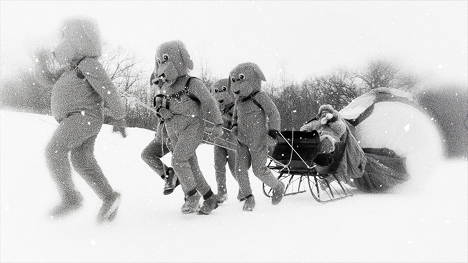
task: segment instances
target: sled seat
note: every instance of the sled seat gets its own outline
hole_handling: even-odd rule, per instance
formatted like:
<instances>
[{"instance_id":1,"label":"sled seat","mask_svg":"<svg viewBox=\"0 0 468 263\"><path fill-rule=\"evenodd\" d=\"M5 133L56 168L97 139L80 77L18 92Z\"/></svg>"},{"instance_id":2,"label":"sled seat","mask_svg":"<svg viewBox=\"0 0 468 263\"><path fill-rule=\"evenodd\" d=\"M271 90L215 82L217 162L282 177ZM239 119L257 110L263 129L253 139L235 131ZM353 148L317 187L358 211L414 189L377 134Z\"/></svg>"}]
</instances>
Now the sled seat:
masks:
<instances>
[{"instance_id":1,"label":"sled seat","mask_svg":"<svg viewBox=\"0 0 468 263\"><path fill-rule=\"evenodd\" d=\"M315 161L318 156L322 164L324 159L329 160L333 160L333 155L319 154L320 144L320 138L318 132L314 130L313 132L299 131L282 131L278 136L278 141L276 145L269 153L270 160L268 167L275 172L279 174L277 178L285 184L285 190L284 195L291 195L306 192L308 188L315 200L319 202L324 203L344 198L352 195L346 187L334 175L334 169L317 169ZM263 183L263 191L266 196L272 197L272 189Z\"/></svg>"}]
</instances>

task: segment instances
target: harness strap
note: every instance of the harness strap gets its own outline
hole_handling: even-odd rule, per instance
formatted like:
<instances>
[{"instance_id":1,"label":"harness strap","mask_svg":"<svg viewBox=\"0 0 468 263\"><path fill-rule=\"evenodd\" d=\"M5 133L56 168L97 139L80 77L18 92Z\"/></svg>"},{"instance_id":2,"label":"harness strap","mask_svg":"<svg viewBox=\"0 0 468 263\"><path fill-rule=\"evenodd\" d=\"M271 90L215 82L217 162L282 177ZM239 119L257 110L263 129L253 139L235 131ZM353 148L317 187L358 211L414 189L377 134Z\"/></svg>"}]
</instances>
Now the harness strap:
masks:
<instances>
[{"instance_id":1,"label":"harness strap","mask_svg":"<svg viewBox=\"0 0 468 263\"><path fill-rule=\"evenodd\" d=\"M189 77L186 82L183 90L181 90L175 93L170 95L166 95L160 94L156 95L154 99L154 104L156 107L156 100L157 98L161 98L163 102L162 103L162 107L169 109L170 107L170 101L173 99L180 100L180 99L182 95L186 95L191 99L199 103L199 99L195 97L192 93L189 92L189 88L190 82L194 77Z\"/></svg>"},{"instance_id":2,"label":"harness strap","mask_svg":"<svg viewBox=\"0 0 468 263\"><path fill-rule=\"evenodd\" d=\"M252 100L252 102L256 105L262 110L264 111L263 107L260 104L255 98L255 96L261 91L257 91L253 92L248 96L240 100L243 102L244 102L248 100Z\"/></svg>"},{"instance_id":3,"label":"harness strap","mask_svg":"<svg viewBox=\"0 0 468 263\"><path fill-rule=\"evenodd\" d=\"M85 79L85 77L81 70L78 67L78 65L87 57L84 57L82 58L76 62L70 62L70 65L71 69L75 70L77 77L81 79Z\"/></svg>"},{"instance_id":4,"label":"harness strap","mask_svg":"<svg viewBox=\"0 0 468 263\"><path fill-rule=\"evenodd\" d=\"M223 113L224 114L230 114L228 115L232 116L232 113L230 113L231 109L234 107L234 103L232 103L229 105L229 107L224 108Z\"/></svg>"}]
</instances>

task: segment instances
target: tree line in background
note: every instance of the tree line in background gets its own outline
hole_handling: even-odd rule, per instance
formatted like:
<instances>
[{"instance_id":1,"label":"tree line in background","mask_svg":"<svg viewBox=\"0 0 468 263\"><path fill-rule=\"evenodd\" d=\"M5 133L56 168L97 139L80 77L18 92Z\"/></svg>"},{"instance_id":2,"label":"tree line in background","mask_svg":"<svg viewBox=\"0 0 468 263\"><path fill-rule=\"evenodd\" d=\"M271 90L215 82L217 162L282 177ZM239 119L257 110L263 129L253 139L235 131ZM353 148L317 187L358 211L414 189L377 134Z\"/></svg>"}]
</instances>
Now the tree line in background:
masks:
<instances>
[{"instance_id":1,"label":"tree line in background","mask_svg":"<svg viewBox=\"0 0 468 263\"><path fill-rule=\"evenodd\" d=\"M263 88L272 98L280 112L282 124L282 130L298 130L304 123L315 115L322 104L329 104L339 111L355 98L378 87L389 87L409 91L437 122L442 131L448 148L447 152L448 156L467 156L468 139L467 132L463 124L467 116L467 103L468 99L466 87L453 86L441 87L431 87L427 89L416 88L421 81L416 75L403 71L399 66L388 60L377 59L368 63L364 68L356 70L339 69L325 75L309 78L301 82L288 81L283 77L279 83L266 83ZM109 76L120 92L130 94L150 107L156 91L151 89L149 85L149 74L143 72L140 62L136 60L134 55L120 48L110 48L106 45L104 54L100 59ZM50 115L50 105L51 87L45 87L39 84L36 80L33 69L19 69L16 77L2 80L0 92L0 107L42 114ZM128 126L154 130L157 120L154 112L125 98ZM205 62L201 67L198 77L209 87L217 80L211 76L209 69Z\"/></svg>"}]
</instances>

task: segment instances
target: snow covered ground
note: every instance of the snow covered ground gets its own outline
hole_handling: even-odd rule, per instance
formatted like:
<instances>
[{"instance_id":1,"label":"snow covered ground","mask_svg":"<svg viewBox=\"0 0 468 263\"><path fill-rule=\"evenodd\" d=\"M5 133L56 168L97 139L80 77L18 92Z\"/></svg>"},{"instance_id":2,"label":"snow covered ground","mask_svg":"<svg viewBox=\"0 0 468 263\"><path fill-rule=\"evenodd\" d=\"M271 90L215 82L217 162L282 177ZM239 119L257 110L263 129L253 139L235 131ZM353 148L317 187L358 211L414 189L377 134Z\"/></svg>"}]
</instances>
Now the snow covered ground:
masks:
<instances>
[{"instance_id":1,"label":"snow covered ground","mask_svg":"<svg viewBox=\"0 0 468 263\"><path fill-rule=\"evenodd\" d=\"M5 262L166 262L170 261L197 262L257 262L261 261L276 262L467 262L467 160L443 160L432 173L425 173L392 192L384 194L367 194L357 193L352 197L326 204L317 203L309 193L285 197L278 206L272 206L269 199L263 195L260 181L252 175L251 180L257 204L253 212L242 212L242 204L236 200L238 187L229 173L227 184L230 198L208 216L181 213L180 208L183 203L183 195L180 187L170 196L162 195L163 181L140 159L140 153L155 134L149 130L128 129L128 137L123 139L108 126L104 126L96 142L95 155L113 187L122 194L122 201L116 221L97 226L95 218L102 203L78 175L74 175L75 182L85 199L83 209L61 220L50 220L47 216L49 211L60 199L46 168L44 153L46 144L57 125L51 117L3 110L0 114L1 157L1 228L0 261ZM205 176L216 192L211 145L202 145L198 150L199 161ZM170 157L165 157L165 162L170 164Z\"/></svg>"}]
</instances>

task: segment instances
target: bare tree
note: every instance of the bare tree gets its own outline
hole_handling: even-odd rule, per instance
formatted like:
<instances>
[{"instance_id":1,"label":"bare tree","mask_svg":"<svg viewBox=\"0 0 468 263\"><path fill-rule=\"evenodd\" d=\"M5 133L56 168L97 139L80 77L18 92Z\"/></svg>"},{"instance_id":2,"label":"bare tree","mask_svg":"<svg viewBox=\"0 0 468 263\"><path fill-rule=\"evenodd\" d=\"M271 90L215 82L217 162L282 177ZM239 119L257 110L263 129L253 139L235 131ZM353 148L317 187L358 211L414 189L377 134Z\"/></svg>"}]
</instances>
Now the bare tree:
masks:
<instances>
[{"instance_id":1,"label":"bare tree","mask_svg":"<svg viewBox=\"0 0 468 263\"><path fill-rule=\"evenodd\" d=\"M209 66L209 62L206 55L205 56L205 52L199 50L198 48L199 62L200 60L199 65L200 66L199 70L199 74L198 76L203 83L205 84L205 86L209 88L216 80L215 79L212 75L212 71Z\"/></svg>"},{"instance_id":2,"label":"bare tree","mask_svg":"<svg viewBox=\"0 0 468 263\"><path fill-rule=\"evenodd\" d=\"M147 108L135 103L134 99L128 99L128 96L133 97L151 107L155 92L155 91L151 89L149 84L150 74L144 74L143 70L140 65L141 61L137 60L134 54L126 50L120 46L115 47L105 44L104 47L104 53L100 60L113 83L122 94L127 94L124 96L127 115L126 120L129 127L137 127L149 129L154 129L158 120L153 111L147 109Z\"/></svg>"},{"instance_id":3,"label":"bare tree","mask_svg":"<svg viewBox=\"0 0 468 263\"><path fill-rule=\"evenodd\" d=\"M140 61L138 61L133 54L125 50L120 46L116 48L110 47L109 45L105 45L106 50L100 60L104 68L113 82L120 91L127 92L133 87L139 85L142 80L149 76L143 76L143 70L140 68L138 68Z\"/></svg>"},{"instance_id":4,"label":"bare tree","mask_svg":"<svg viewBox=\"0 0 468 263\"><path fill-rule=\"evenodd\" d=\"M335 109L340 110L348 104L355 98L358 96L358 89L354 82L355 80L352 76L352 74L344 70L338 70L329 74L315 79L315 90L317 101L321 104L328 104L332 105Z\"/></svg>"},{"instance_id":5,"label":"bare tree","mask_svg":"<svg viewBox=\"0 0 468 263\"><path fill-rule=\"evenodd\" d=\"M366 85L367 88L371 90L381 87L389 87L392 81L394 81L395 77L399 70L392 62L385 60L377 59L379 60L371 61L362 73L356 73L356 77L360 78Z\"/></svg>"},{"instance_id":6,"label":"bare tree","mask_svg":"<svg viewBox=\"0 0 468 263\"><path fill-rule=\"evenodd\" d=\"M381 87L388 87L400 89L409 91L411 89L419 82L419 79L413 75L407 72L403 72L400 67L393 62L383 59L379 59L372 61L361 71L354 74L354 77L361 79L364 84L364 91L367 91Z\"/></svg>"}]
</instances>

